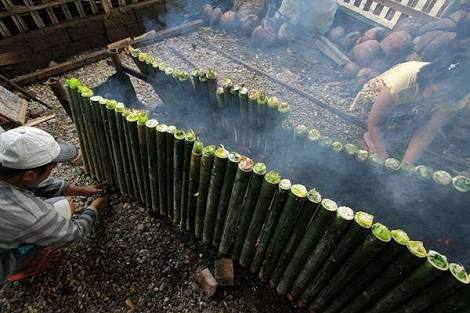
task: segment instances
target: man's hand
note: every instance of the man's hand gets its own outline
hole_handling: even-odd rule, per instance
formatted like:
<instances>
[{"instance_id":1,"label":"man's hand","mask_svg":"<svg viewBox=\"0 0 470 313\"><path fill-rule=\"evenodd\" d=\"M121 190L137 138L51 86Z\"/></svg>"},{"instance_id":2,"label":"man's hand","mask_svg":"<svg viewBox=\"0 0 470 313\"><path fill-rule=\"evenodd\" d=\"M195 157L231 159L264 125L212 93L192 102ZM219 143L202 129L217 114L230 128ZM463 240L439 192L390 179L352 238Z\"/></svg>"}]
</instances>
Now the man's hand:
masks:
<instances>
[{"instance_id":1,"label":"man's hand","mask_svg":"<svg viewBox=\"0 0 470 313\"><path fill-rule=\"evenodd\" d=\"M99 185L86 186L81 188L81 195L84 196L102 195L102 194L106 193L106 184L97 184Z\"/></svg>"},{"instance_id":2,"label":"man's hand","mask_svg":"<svg viewBox=\"0 0 470 313\"><path fill-rule=\"evenodd\" d=\"M100 197L92 201L91 206L95 208L98 212L100 214L102 213L107 206L108 202L108 201L107 197Z\"/></svg>"}]
</instances>

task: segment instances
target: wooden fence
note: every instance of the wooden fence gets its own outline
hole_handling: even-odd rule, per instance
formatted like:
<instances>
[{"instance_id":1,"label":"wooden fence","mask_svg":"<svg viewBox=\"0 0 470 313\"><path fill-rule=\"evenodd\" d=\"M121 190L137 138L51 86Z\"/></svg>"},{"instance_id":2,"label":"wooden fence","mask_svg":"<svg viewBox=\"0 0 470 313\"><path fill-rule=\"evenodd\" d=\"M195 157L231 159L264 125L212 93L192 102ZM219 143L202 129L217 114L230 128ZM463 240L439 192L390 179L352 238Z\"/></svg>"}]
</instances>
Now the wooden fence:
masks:
<instances>
[{"instance_id":1,"label":"wooden fence","mask_svg":"<svg viewBox=\"0 0 470 313\"><path fill-rule=\"evenodd\" d=\"M0 0L0 39L8 37L53 25L77 19L103 14L108 15L113 8L118 8L133 5L144 2L148 4L149 0Z\"/></svg>"},{"instance_id":2,"label":"wooden fence","mask_svg":"<svg viewBox=\"0 0 470 313\"><path fill-rule=\"evenodd\" d=\"M362 16L372 21L373 22L391 29L394 27L402 15L408 16L419 17L429 19L435 19L444 15L453 2L452 0L337 0L339 5L344 8Z\"/></svg>"}]
</instances>

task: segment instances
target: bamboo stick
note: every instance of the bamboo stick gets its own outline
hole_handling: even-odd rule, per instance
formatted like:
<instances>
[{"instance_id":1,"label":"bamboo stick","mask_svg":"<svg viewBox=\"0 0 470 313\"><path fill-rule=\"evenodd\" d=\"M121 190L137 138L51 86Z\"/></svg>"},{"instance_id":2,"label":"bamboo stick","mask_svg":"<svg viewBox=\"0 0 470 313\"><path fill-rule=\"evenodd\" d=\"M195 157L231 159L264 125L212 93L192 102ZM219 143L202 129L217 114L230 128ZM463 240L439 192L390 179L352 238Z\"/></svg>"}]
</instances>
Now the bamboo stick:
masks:
<instances>
[{"instance_id":1,"label":"bamboo stick","mask_svg":"<svg viewBox=\"0 0 470 313\"><path fill-rule=\"evenodd\" d=\"M201 161L203 148L203 144L200 142L194 142L193 149L191 154L190 173L189 175L187 208L186 209L187 213L186 228L187 231L193 233L195 229L195 221L197 206L197 193L199 188L200 170Z\"/></svg>"},{"instance_id":2,"label":"bamboo stick","mask_svg":"<svg viewBox=\"0 0 470 313\"><path fill-rule=\"evenodd\" d=\"M159 212L161 216L167 216L168 209L168 205L167 196L168 198L167 189L171 186L168 186L167 181L167 138L168 126L165 124L160 124L156 126L157 154L157 158L158 162L157 166L158 170L158 182L159 190L158 188L159 196Z\"/></svg>"},{"instance_id":3,"label":"bamboo stick","mask_svg":"<svg viewBox=\"0 0 470 313\"><path fill-rule=\"evenodd\" d=\"M174 146L173 179L173 222L178 225L181 221L181 209L183 180L184 162L184 149L186 133L181 130L177 130L174 135Z\"/></svg>"},{"instance_id":4,"label":"bamboo stick","mask_svg":"<svg viewBox=\"0 0 470 313\"><path fill-rule=\"evenodd\" d=\"M192 130L188 130L190 131L186 132L184 144L184 155L182 183L182 189L181 191L182 195L180 207L181 209L180 217L181 215L181 222L182 228L186 228L187 224L188 214L187 207L189 186L192 152L196 138L196 133Z\"/></svg>"},{"instance_id":5,"label":"bamboo stick","mask_svg":"<svg viewBox=\"0 0 470 313\"><path fill-rule=\"evenodd\" d=\"M195 235L197 239L202 238L205 213L207 202L207 198L209 190L211 176L211 172L214 161L215 150L215 146L211 145L203 148L201 161L201 165L199 181L199 186L197 196L197 203L195 221Z\"/></svg>"},{"instance_id":6,"label":"bamboo stick","mask_svg":"<svg viewBox=\"0 0 470 313\"><path fill-rule=\"evenodd\" d=\"M158 213L159 203L159 198L158 171L157 143L156 132L156 128L160 122L154 119L149 119L145 124L145 134L147 149L147 158L148 176L150 188L151 209L154 213Z\"/></svg>"}]
</instances>

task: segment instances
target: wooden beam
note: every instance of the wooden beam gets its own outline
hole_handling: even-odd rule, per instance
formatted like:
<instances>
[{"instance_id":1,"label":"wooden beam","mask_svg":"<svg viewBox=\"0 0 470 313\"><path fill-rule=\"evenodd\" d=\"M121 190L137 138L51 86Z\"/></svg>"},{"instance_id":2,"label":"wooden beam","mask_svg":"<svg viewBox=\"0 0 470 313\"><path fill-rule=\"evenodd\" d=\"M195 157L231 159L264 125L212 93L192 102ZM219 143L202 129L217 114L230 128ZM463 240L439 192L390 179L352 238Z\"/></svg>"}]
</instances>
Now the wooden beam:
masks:
<instances>
[{"instance_id":1,"label":"wooden beam","mask_svg":"<svg viewBox=\"0 0 470 313\"><path fill-rule=\"evenodd\" d=\"M30 73L18 76L10 81L19 85L23 85L32 83L49 78L49 77L65 73L83 66L109 57L108 49L103 49L83 55L78 58ZM137 40L135 39L130 41L124 40L119 44L109 44L114 48L121 49L131 44L132 45L140 46L190 32L204 25L203 20L196 20L178 26L157 32L153 32L150 36L141 38Z\"/></svg>"},{"instance_id":2,"label":"wooden beam","mask_svg":"<svg viewBox=\"0 0 470 313\"><path fill-rule=\"evenodd\" d=\"M52 119L56 117L55 113L50 115L40 117L30 120L29 120L22 126L25 126L32 127L47 121Z\"/></svg>"},{"instance_id":3,"label":"wooden beam","mask_svg":"<svg viewBox=\"0 0 470 313\"><path fill-rule=\"evenodd\" d=\"M58 75L81 67L88 64L104 59L108 57L108 53L106 49L101 50L83 55L78 58L58 64L30 73L18 76L10 81L11 81L19 85L23 85L33 83L37 81L44 80L52 76Z\"/></svg>"},{"instance_id":4,"label":"wooden beam","mask_svg":"<svg viewBox=\"0 0 470 313\"><path fill-rule=\"evenodd\" d=\"M65 5L65 4L70 2L74 2L76 0L52 0L54 1L49 1L39 5L29 6L11 6L6 8L6 11L0 13L0 17L4 17L14 15L29 13L32 11L35 11L55 7L53 6Z\"/></svg>"}]
</instances>

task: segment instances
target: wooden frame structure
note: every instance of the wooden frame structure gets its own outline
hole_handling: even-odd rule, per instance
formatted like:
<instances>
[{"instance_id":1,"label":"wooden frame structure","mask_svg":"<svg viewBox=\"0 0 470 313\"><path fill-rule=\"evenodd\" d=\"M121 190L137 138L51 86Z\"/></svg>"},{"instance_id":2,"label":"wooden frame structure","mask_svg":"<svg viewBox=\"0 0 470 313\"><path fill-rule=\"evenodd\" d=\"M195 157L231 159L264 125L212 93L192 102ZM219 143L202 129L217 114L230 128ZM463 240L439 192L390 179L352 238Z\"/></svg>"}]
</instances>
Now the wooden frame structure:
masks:
<instances>
[{"instance_id":1,"label":"wooden frame structure","mask_svg":"<svg viewBox=\"0 0 470 313\"><path fill-rule=\"evenodd\" d=\"M400 17L405 16L419 17L427 20L438 19L445 15L452 4L454 0L337 0L339 6L357 15L359 15L375 23L393 30Z\"/></svg>"},{"instance_id":2,"label":"wooden frame structure","mask_svg":"<svg viewBox=\"0 0 470 313\"><path fill-rule=\"evenodd\" d=\"M113 8L120 8L155 2L155 0L0 0L0 39L10 37L19 34L74 20L103 14L108 16Z\"/></svg>"}]
</instances>

